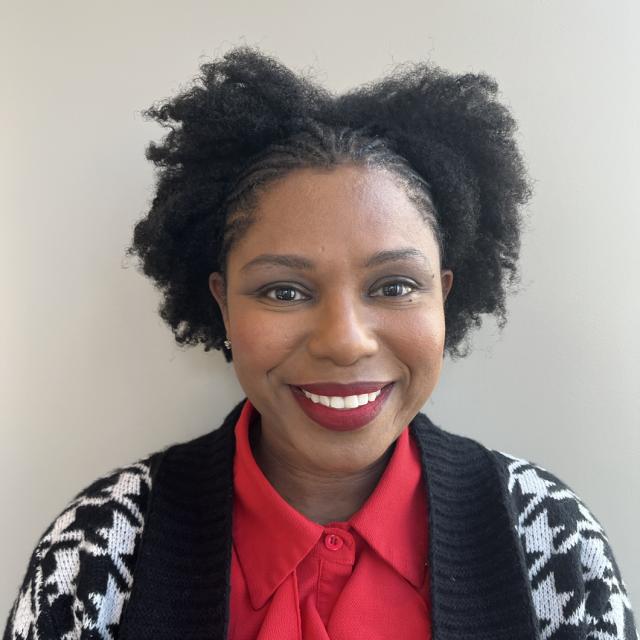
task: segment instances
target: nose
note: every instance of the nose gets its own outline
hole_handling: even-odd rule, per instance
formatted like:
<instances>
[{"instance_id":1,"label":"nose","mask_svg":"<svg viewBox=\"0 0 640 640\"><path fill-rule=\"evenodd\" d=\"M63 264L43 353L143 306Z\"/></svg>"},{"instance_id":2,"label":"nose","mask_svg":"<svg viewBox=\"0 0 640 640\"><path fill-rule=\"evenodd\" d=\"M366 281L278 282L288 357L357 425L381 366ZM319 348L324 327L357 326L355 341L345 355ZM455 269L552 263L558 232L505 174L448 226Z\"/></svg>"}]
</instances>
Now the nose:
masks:
<instances>
[{"instance_id":1,"label":"nose","mask_svg":"<svg viewBox=\"0 0 640 640\"><path fill-rule=\"evenodd\" d=\"M308 340L308 350L313 357L320 359L326 358L332 360L337 366L348 366L354 364L361 358L373 355L378 351L379 343L372 326L371 315L360 301L354 300L354 294L341 292L327 297L317 306L312 328Z\"/></svg>"}]
</instances>

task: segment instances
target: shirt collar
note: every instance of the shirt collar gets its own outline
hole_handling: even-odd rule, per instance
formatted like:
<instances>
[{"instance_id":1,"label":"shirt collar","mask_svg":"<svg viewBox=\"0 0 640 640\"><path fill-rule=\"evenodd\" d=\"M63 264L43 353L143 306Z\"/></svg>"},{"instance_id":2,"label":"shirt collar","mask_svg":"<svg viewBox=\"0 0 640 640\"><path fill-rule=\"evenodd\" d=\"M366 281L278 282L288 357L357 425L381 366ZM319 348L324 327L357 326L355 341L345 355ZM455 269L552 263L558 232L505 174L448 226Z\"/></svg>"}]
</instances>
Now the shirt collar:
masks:
<instances>
[{"instance_id":1,"label":"shirt collar","mask_svg":"<svg viewBox=\"0 0 640 640\"><path fill-rule=\"evenodd\" d=\"M235 427L236 447L234 463L234 501L232 522L233 542L245 579L253 607L259 609L316 544L323 532L322 526L308 519L288 504L269 482L255 461L249 442L249 433L252 417L259 415L247 399Z\"/></svg>"},{"instance_id":2,"label":"shirt collar","mask_svg":"<svg viewBox=\"0 0 640 640\"><path fill-rule=\"evenodd\" d=\"M428 546L428 535L426 495L422 480L419 448L410 436L409 428L405 428L397 439L394 451L374 491L358 512L353 515L349 521L354 528L383 559L417 588L421 587L424 580Z\"/></svg>"},{"instance_id":3,"label":"shirt collar","mask_svg":"<svg viewBox=\"0 0 640 640\"><path fill-rule=\"evenodd\" d=\"M247 399L235 427L236 449L234 461L233 543L244 575L253 607L260 609L279 586L316 544L323 534L324 527L308 519L285 501L269 482L255 461L249 441L251 421L260 415ZM393 453L376 487L360 510L350 518L349 523L374 551L418 589L423 583L427 548L427 523L426 496L421 481L421 465L417 448L406 427L397 440Z\"/></svg>"}]
</instances>

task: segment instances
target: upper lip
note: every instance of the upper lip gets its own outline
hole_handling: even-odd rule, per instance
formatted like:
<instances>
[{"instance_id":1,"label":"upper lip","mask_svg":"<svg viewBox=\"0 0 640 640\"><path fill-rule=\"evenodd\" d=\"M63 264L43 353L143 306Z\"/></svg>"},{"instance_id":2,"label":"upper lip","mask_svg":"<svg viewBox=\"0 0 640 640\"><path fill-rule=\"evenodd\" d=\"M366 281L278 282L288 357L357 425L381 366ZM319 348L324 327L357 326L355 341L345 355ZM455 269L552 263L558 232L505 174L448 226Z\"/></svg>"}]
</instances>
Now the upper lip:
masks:
<instances>
[{"instance_id":1,"label":"upper lip","mask_svg":"<svg viewBox=\"0 0 640 640\"><path fill-rule=\"evenodd\" d=\"M333 382L315 383L297 385L293 385L305 390L305 391L319 395L330 396L341 396L358 395L375 392L391 383L385 382L363 381L364 382L356 382L345 384Z\"/></svg>"}]
</instances>

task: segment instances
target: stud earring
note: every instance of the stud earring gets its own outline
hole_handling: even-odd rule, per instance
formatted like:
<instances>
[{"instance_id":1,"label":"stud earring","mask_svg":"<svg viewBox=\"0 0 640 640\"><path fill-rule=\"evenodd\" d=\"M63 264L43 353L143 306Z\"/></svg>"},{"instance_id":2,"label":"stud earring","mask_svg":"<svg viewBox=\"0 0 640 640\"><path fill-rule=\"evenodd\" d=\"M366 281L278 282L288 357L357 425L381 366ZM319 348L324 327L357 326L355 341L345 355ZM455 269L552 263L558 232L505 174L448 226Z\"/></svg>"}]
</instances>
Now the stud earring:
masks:
<instances>
[{"instance_id":1,"label":"stud earring","mask_svg":"<svg viewBox=\"0 0 640 640\"><path fill-rule=\"evenodd\" d=\"M227 350L231 350L231 342L227 339L226 338L223 342L224 345Z\"/></svg>"}]
</instances>

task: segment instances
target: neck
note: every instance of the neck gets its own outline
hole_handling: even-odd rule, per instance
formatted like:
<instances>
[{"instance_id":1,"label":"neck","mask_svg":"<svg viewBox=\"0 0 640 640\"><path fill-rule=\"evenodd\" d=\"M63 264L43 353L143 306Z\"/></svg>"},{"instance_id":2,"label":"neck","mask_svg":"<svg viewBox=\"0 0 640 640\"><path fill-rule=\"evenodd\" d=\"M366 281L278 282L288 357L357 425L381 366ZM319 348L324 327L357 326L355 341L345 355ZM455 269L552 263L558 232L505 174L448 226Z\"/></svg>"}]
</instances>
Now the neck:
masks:
<instances>
[{"instance_id":1,"label":"neck","mask_svg":"<svg viewBox=\"0 0 640 640\"><path fill-rule=\"evenodd\" d=\"M367 468L351 473L338 475L317 473L292 465L270 449L259 436L259 429L251 441L254 458L261 470L270 483L286 502L310 520L324 526L334 522L345 522L360 509L374 490L393 452L396 443L390 447L381 458Z\"/></svg>"}]
</instances>

